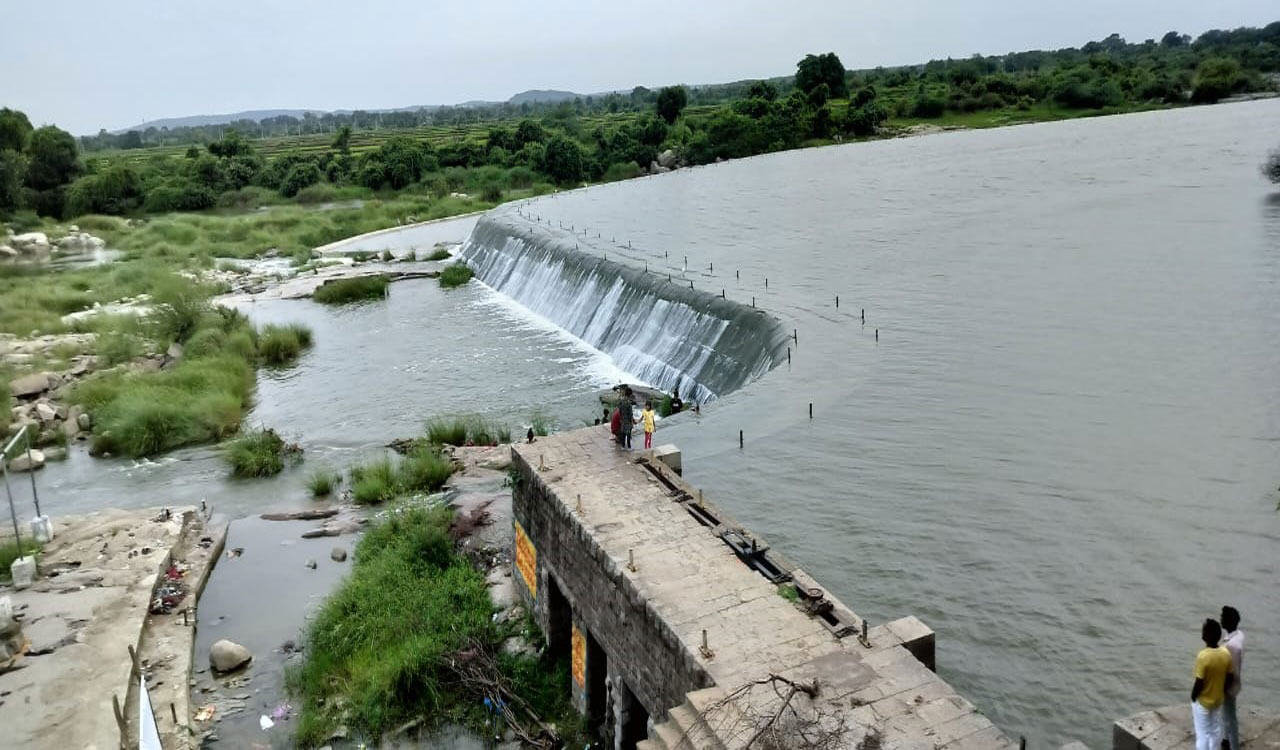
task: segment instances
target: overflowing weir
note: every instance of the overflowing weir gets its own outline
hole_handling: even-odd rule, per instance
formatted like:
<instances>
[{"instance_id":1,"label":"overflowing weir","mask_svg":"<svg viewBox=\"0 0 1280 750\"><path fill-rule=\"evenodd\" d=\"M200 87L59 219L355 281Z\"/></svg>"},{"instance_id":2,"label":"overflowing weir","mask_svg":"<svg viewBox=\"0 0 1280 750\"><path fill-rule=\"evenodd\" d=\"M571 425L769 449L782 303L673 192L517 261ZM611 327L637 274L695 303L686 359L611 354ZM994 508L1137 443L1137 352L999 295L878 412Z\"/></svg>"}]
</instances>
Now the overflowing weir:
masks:
<instances>
[{"instance_id":1,"label":"overflowing weir","mask_svg":"<svg viewBox=\"0 0 1280 750\"><path fill-rule=\"evenodd\" d=\"M609 356L619 368L643 382L666 391L678 388L683 396L703 402L729 392L765 373L780 361L787 337L777 320L758 310L685 285L687 280L676 279L604 257L607 251L587 252L569 233L538 225L509 206L482 216L460 253L482 282Z\"/></svg>"}]
</instances>

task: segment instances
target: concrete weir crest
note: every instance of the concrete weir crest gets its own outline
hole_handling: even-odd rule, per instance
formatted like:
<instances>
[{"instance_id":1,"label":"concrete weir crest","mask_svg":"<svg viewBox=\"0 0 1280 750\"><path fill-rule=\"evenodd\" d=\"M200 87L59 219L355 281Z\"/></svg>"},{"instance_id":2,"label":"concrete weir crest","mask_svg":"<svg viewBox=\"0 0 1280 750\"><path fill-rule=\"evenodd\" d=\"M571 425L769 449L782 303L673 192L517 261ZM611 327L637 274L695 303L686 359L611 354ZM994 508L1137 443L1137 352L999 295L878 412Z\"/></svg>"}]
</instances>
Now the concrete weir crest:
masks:
<instances>
[{"instance_id":1,"label":"concrete weir crest","mask_svg":"<svg viewBox=\"0 0 1280 750\"><path fill-rule=\"evenodd\" d=\"M914 616L864 629L864 621L753 533L743 527L651 453L620 451L603 427L590 427L513 446L516 588L546 636L552 655L570 657L574 705L617 749L690 750L778 746L840 748L894 747L958 750L1017 746L933 672L934 633ZM823 744L802 744L802 736Z\"/></svg>"}]
</instances>

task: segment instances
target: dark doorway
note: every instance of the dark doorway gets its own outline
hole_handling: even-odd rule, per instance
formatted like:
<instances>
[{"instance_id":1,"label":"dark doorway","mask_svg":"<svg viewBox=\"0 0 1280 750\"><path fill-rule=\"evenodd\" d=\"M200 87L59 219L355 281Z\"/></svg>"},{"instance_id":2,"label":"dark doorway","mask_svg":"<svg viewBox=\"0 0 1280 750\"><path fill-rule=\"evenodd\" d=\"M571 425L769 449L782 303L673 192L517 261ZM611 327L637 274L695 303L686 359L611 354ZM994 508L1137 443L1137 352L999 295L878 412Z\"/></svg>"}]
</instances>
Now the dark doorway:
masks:
<instances>
[{"instance_id":1,"label":"dark doorway","mask_svg":"<svg viewBox=\"0 0 1280 750\"><path fill-rule=\"evenodd\" d=\"M607 657L604 650L589 631L587 637L587 654L586 685L588 726L597 732L605 720L607 707Z\"/></svg>"},{"instance_id":2,"label":"dark doorway","mask_svg":"<svg viewBox=\"0 0 1280 750\"><path fill-rule=\"evenodd\" d=\"M546 635L548 647L547 656L554 662L570 658L571 647L572 610L569 602L562 592L554 576L549 573L546 578L548 618L548 629Z\"/></svg>"},{"instance_id":3,"label":"dark doorway","mask_svg":"<svg viewBox=\"0 0 1280 750\"><path fill-rule=\"evenodd\" d=\"M622 739L621 746L622 750L634 750L636 744L648 738L648 723L649 717L645 708L636 698L629 687L624 682L622 686L623 714Z\"/></svg>"}]
</instances>

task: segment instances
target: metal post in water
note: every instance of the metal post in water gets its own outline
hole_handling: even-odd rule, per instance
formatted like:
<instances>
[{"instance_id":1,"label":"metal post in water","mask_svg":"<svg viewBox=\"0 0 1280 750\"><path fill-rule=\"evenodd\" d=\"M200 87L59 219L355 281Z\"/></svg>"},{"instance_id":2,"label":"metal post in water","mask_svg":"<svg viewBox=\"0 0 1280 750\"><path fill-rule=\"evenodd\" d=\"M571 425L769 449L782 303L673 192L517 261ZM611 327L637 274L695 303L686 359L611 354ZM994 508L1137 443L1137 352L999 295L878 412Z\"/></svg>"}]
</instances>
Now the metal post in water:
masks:
<instances>
[{"instance_id":1,"label":"metal post in water","mask_svg":"<svg viewBox=\"0 0 1280 750\"><path fill-rule=\"evenodd\" d=\"M35 466L31 456L30 431L28 427L24 426L23 434L26 442L26 454L30 468L29 472L32 490L32 495L35 507L37 517L41 516L36 483L35 478Z\"/></svg>"},{"instance_id":2,"label":"metal post in water","mask_svg":"<svg viewBox=\"0 0 1280 750\"><path fill-rule=\"evenodd\" d=\"M879 342L878 341L878 328L876 328L875 331L875 341Z\"/></svg>"},{"instance_id":3,"label":"metal post in water","mask_svg":"<svg viewBox=\"0 0 1280 750\"><path fill-rule=\"evenodd\" d=\"M813 417L813 404L811 401L809 404L809 418L812 419Z\"/></svg>"},{"instance_id":4,"label":"metal post in water","mask_svg":"<svg viewBox=\"0 0 1280 750\"><path fill-rule=\"evenodd\" d=\"M739 270L735 270L735 279L740 279L740 272Z\"/></svg>"},{"instance_id":5,"label":"metal post in water","mask_svg":"<svg viewBox=\"0 0 1280 750\"><path fill-rule=\"evenodd\" d=\"M861 308L861 320L864 325L865 323L865 308Z\"/></svg>"},{"instance_id":6,"label":"metal post in water","mask_svg":"<svg viewBox=\"0 0 1280 750\"><path fill-rule=\"evenodd\" d=\"M793 339L798 346L798 333L797 329L793 329Z\"/></svg>"},{"instance_id":7,"label":"metal post in water","mask_svg":"<svg viewBox=\"0 0 1280 750\"><path fill-rule=\"evenodd\" d=\"M755 298L756 297L752 296L752 307L755 308Z\"/></svg>"},{"instance_id":8,"label":"metal post in water","mask_svg":"<svg viewBox=\"0 0 1280 750\"><path fill-rule=\"evenodd\" d=\"M840 296L836 295L835 300L835 306L838 310L839 306L839 297Z\"/></svg>"},{"instance_id":9,"label":"metal post in water","mask_svg":"<svg viewBox=\"0 0 1280 750\"><path fill-rule=\"evenodd\" d=\"M714 271L714 265L712 261L710 264L709 262L709 273L713 273Z\"/></svg>"},{"instance_id":10,"label":"metal post in water","mask_svg":"<svg viewBox=\"0 0 1280 750\"><path fill-rule=\"evenodd\" d=\"M739 433L740 449L744 447L744 437L743 430L740 429Z\"/></svg>"},{"instance_id":11,"label":"metal post in water","mask_svg":"<svg viewBox=\"0 0 1280 750\"><path fill-rule=\"evenodd\" d=\"M787 347L787 359L789 366L791 363L791 347Z\"/></svg>"},{"instance_id":12,"label":"metal post in water","mask_svg":"<svg viewBox=\"0 0 1280 750\"><path fill-rule=\"evenodd\" d=\"M765 287L767 290L768 286L768 279L769 278L765 277Z\"/></svg>"},{"instance_id":13,"label":"metal post in water","mask_svg":"<svg viewBox=\"0 0 1280 750\"><path fill-rule=\"evenodd\" d=\"M725 291L722 287L722 290L721 295L722 299L725 299Z\"/></svg>"},{"instance_id":14,"label":"metal post in water","mask_svg":"<svg viewBox=\"0 0 1280 750\"><path fill-rule=\"evenodd\" d=\"M692 280L690 280L689 283L689 288L692 290L694 288L694 284Z\"/></svg>"}]
</instances>

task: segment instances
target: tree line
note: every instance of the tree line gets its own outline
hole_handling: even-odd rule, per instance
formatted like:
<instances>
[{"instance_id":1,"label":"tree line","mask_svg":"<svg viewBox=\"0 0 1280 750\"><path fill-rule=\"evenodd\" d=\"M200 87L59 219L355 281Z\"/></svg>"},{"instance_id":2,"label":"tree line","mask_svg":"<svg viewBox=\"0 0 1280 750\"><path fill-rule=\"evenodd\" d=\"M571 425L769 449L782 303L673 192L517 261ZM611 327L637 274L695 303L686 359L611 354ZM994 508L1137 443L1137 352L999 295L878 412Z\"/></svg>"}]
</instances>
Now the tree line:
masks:
<instances>
[{"instance_id":1,"label":"tree line","mask_svg":"<svg viewBox=\"0 0 1280 750\"><path fill-rule=\"evenodd\" d=\"M798 62L794 76L705 87L636 88L629 94L520 106L529 116L493 121L483 137L459 138L435 145L406 130L357 155L351 149L352 138L368 113L353 113L327 137L327 149L288 151L269 159L257 153L255 130L223 129L218 138L190 146L181 158L82 158L84 142L53 126L34 128L22 112L0 109L0 216L25 208L50 217L200 210L273 191L285 198L305 198L321 186L356 187L376 192L411 190L441 196L463 188L481 192L486 200L499 201L511 190L538 190L632 177L646 172L666 152L679 163L695 165L841 139L874 136L893 118L931 119L986 110L1024 110L1041 107L1083 112L1218 101L1234 94L1265 89L1280 69L1280 24L1207 33L1194 40L1175 31L1134 45L1116 35L1072 49L934 61L918 66L849 72L835 53L808 55ZM599 107L618 115L587 120L586 114ZM413 113L390 113L413 125Z\"/></svg>"}]
</instances>

